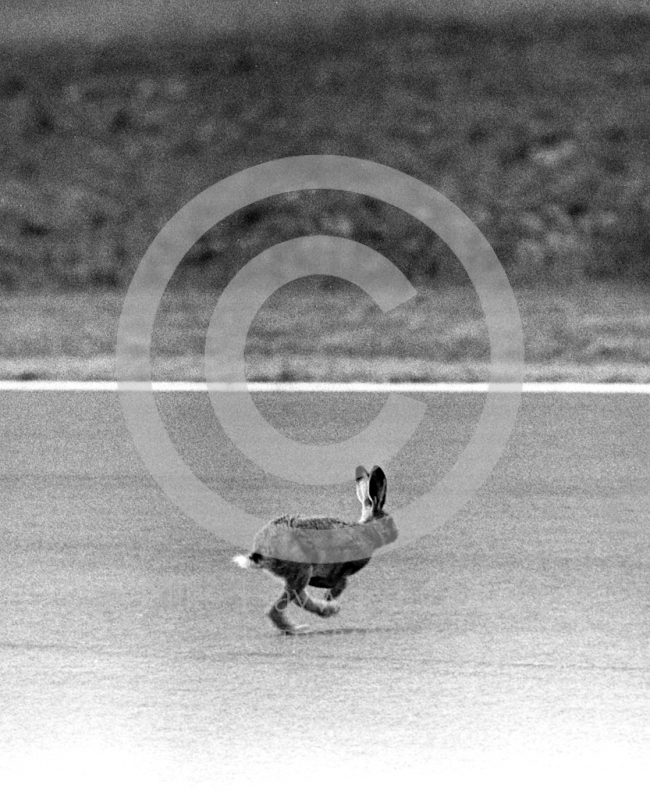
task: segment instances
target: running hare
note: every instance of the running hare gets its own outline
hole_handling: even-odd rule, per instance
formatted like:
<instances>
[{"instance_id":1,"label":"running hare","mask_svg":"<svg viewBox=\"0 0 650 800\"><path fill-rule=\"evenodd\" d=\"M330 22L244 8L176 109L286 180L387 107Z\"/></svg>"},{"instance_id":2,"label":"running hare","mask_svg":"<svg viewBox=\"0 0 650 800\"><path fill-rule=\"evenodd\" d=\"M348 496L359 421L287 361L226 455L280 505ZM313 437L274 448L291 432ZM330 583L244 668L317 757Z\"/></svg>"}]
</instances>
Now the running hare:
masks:
<instances>
[{"instance_id":1,"label":"running hare","mask_svg":"<svg viewBox=\"0 0 650 800\"><path fill-rule=\"evenodd\" d=\"M322 617L329 617L339 612L339 604L335 601L345 589L348 577L367 565L374 550L395 540L398 534L393 521L383 510L386 495L387 481L382 469L375 465L369 474L362 466L356 469L356 490L363 509L359 523L351 524L330 517L312 517L284 516L267 523L256 535L253 550L249 555L237 555L233 560L239 567L264 569L284 582L284 589L280 597L269 610L268 615L276 627L290 635L299 629L288 620L285 612L290 600L306 610ZM306 590L308 585L327 589L324 601L311 597Z\"/></svg>"}]
</instances>

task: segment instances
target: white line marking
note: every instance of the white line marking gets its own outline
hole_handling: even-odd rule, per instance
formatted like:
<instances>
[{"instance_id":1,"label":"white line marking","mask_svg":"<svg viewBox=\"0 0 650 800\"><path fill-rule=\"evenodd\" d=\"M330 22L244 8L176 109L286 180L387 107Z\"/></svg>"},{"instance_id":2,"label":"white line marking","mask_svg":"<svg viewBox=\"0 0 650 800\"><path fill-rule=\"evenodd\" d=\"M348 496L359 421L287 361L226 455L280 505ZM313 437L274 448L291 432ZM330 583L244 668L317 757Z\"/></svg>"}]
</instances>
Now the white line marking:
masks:
<instances>
[{"instance_id":1,"label":"white line marking","mask_svg":"<svg viewBox=\"0 0 650 800\"><path fill-rule=\"evenodd\" d=\"M487 393L489 386L487 382L467 383L268 383L214 383L209 385L211 391L224 392L294 392L405 393ZM593 394L650 394L650 384L638 383L608 383L535 382L521 384L521 391L525 393L574 394L584 393ZM28 392L118 392L118 383L114 381L0 381L0 391ZM180 382L135 382L120 384L119 389L133 391L180 392L204 392L208 390L208 384L204 382ZM491 391L508 392L518 389L516 384L496 383L489 387Z\"/></svg>"}]
</instances>

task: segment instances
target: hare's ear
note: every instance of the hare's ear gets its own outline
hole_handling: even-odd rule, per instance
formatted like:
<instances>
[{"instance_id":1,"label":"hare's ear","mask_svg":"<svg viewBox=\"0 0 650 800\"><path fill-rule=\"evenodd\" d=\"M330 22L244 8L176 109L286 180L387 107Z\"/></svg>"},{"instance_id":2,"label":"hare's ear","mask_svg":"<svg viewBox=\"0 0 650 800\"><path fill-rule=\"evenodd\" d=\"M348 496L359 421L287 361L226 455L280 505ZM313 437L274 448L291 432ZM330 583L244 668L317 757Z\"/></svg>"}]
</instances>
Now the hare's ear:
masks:
<instances>
[{"instance_id":1,"label":"hare's ear","mask_svg":"<svg viewBox=\"0 0 650 800\"><path fill-rule=\"evenodd\" d=\"M387 479L385 474L379 466L373 466L369 479L368 492L373 504L373 508L377 510L382 510L386 498L387 484Z\"/></svg>"},{"instance_id":2,"label":"hare's ear","mask_svg":"<svg viewBox=\"0 0 650 800\"><path fill-rule=\"evenodd\" d=\"M356 490L359 501L363 504L369 497L369 475L363 466L358 466L356 470Z\"/></svg>"}]
</instances>

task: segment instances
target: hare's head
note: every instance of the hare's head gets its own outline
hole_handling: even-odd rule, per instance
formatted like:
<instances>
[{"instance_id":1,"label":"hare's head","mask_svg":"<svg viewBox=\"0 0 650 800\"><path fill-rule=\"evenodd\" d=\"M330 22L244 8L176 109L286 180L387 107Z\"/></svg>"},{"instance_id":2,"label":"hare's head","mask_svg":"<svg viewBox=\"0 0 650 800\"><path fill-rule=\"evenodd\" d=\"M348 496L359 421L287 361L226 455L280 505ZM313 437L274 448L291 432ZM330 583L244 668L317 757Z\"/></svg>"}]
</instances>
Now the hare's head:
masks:
<instances>
[{"instance_id":1,"label":"hare's head","mask_svg":"<svg viewBox=\"0 0 650 800\"><path fill-rule=\"evenodd\" d=\"M356 472L356 487L357 495L362 505L362 512L360 522L364 522L386 516L383 507L386 499L387 481L385 474L379 466L373 466L369 475L363 466L358 466Z\"/></svg>"}]
</instances>

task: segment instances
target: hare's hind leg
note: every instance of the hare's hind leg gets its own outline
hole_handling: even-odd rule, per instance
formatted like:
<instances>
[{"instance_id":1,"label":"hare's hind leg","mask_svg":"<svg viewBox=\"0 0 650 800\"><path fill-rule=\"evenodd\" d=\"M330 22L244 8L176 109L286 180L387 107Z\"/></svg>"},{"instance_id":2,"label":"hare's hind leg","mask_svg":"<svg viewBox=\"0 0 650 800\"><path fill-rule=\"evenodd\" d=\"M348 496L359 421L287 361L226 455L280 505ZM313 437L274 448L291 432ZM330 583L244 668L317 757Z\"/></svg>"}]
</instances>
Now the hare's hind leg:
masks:
<instances>
[{"instance_id":1,"label":"hare's hind leg","mask_svg":"<svg viewBox=\"0 0 650 800\"><path fill-rule=\"evenodd\" d=\"M290 600L305 608L309 603L303 603L300 598L300 593L307 584L312 572L311 566L307 564L293 564L289 562L276 562L272 573L284 581L284 589L281 595L268 612L269 617L274 625L280 630L288 634L292 634L308 627L304 625L295 626L287 617L286 610Z\"/></svg>"},{"instance_id":2,"label":"hare's hind leg","mask_svg":"<svg viewBox=\"0 0 650 800\"><path fill-rule=\"evenodd\" d=\"M272 622L278 629L287 633L294 633L296 630L296 626L292 624L286 615L286 609L291 596L290 590L286 587L279 599L276 601L268 612L268 615Z\"/></svg>"}]
</instances>

